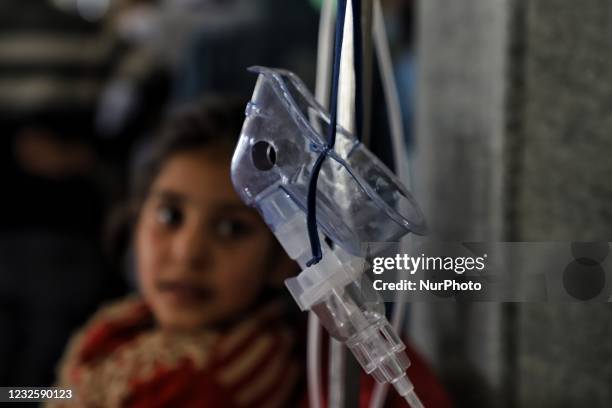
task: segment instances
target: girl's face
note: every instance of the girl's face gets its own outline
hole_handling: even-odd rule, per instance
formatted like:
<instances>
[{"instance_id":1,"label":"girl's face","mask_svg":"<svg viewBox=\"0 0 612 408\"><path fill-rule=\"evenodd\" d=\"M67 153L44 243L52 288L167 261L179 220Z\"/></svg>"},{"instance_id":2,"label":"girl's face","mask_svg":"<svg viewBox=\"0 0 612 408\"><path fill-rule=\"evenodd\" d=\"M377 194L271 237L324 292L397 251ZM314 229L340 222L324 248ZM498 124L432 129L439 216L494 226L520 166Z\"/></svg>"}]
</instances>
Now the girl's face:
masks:
<instances>
[{"instance_id":1,"label":"girl's face","mask_svg":"<svg viewBox=\"0 0 612 408\"><path fill-rule=\"evenodd\" d=\"M140 286L146 301L150 305L157 320L163 328L177 330L191 330L211 325L221 324L236 319L257 301L264 287L272 282L278 283L291 268L289 259L281 254L271 234L256 212L243 204L233 189L230 180L229 149L208 147L201 149L176 153L167 160L153 184L148 197L145 201L137 225L135 239Z\"/></svg>"}]
</instances>

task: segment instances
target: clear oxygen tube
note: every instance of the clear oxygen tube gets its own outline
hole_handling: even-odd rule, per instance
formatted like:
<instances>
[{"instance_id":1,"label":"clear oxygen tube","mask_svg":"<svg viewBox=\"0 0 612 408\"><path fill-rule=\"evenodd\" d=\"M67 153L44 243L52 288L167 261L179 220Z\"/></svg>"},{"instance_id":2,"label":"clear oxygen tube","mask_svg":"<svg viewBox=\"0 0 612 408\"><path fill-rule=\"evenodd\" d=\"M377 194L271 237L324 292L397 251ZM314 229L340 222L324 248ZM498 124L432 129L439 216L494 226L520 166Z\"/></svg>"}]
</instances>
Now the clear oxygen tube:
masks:
<instances>
[{"instance_id":1,"label":"clear oxygen tube","mask_svg":"<svg viewBox=\"0 0 612 408\"><path fill-rule=\"evenodd\" d=\"M254 67L259 75L252 98L247 107L245 122L232 161L232 178L235 188L245 203L256 208L290 257L297 261L303 271L299 275L286 281L286 285L302 310L312 310L332 336L346 345L366 372L382 383L390 383L414 408L421 405L405 372L410 363L404 352L405 347L387 320L382 301L363 272L367 268L361 245L366 242L395 242L410 232L421 234L425 229L422 213L411 195L381 162L346 130L338 126L335 149L324 162L319 176L317 202L317 219L323 254L322 260L309 268L306 264L311 256L308 240L305 211L308 186L314 162L326 144L324 135L329 125L329 116L314 99L300 79L288 71ZM309 120L314 116L320 125L314 127Z\"/></svg>"},{"instance_id":2,"label":"clear oxygen tube","mask_svg":"<svg viewBox=\"0 0 612 408\"><path fill-rule=\"evenodd\" d=\"M399 98L391 58L391 54L387 40L386 28L380 0L373 0L373 40L381 76L388 115L396 172L404 185L410 189L411 181L409 166L410 162L406 160L407 152L405 147L404 132ZM400 333L405 314L404 304L407 294L402 291L397 291L396 304L391 319L392 327ZM387 392L386 384L379 383L375 387L369 408L382 408ZM400 249L405 250L410 246L410 236L406 236L401 242ZM412 406L419 406L411 403Z\"/></svg>"}]
</instances>

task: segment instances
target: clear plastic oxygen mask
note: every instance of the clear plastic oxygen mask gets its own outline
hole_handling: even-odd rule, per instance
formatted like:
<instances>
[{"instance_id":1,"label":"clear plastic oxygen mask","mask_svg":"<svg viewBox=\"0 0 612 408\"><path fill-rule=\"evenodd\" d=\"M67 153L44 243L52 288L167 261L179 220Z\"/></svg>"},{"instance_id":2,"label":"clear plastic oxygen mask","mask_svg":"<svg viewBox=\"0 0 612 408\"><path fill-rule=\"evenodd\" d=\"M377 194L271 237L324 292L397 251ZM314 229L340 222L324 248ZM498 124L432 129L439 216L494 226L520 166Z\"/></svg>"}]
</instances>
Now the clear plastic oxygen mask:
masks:
<instances>
[{"instance_id":1,"label":"clear plastic oxygen mask","mask_svg":"<svg viewBox=\"0 0 612 408\"><path fill-rule=\"evenodd\" d=\"M336 145L323 163L319 176L316 206L317 222L322 249L322 260L311 266L306 265L312 257L306 220L308 187L314 162L326 146L325 135L329 126L329 118L298 77L288 71L258 67L250 69L259 75L253 95L246 109L246 118L232 161L232 181L243 202L256 208L290 257L297 261L302 269L301 274L286 281L286 285L301 309L314 311L330 334L350 349L365 371L378 381L392 384L414 408L421 405L405 372L410 363L404 352L405 347L386 319L383 303L364 273L366 262L361 252L363 242L396 242L409 232L424 233L424 222L422 214L411 195L391 172L366 148L348 132L337 126Z\"/></svg>"}]
</instances>

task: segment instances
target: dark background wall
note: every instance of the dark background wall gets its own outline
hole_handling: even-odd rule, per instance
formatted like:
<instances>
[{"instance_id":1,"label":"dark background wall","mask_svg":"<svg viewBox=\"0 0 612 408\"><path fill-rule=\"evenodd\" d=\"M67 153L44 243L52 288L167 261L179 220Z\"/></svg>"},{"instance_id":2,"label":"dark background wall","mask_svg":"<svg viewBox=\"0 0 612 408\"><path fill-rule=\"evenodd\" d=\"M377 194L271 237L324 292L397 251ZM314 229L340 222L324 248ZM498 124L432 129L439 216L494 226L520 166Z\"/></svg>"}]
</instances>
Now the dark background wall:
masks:
<instances>
[{"instance_id":1,"label":"dark background wall","mask_svg":"<svg viewBox=\"0 0 612 408\"><path fill-rule=\"evenodd\" d=\"M524 25L524 38L525 49L523 61L513 61L524 70L524 86L519 97L524 103L516 107L523 120L521 142L515 153L519 161L516 195L509 197L516 204L516 213L508 222L515 223L517 240L606 241L612 240L612 103L612 2L604 0L591 0L582 2L539 0L525 4ZM612 309L609 304L578 304L522 304L517 308L516 345L518 400L523 406L554 407L585 406L596 407L610 406L612 399L612 346L608 340L612 335Z\"/></svg>"},{"instance_id":2,"label":"dark background wall","mask_svg":"<svg viewBox=\"0 0 612 408\"><path fill-rule=\"evenodd\" d=\"M493 1L487 0L419 1L417 24L418 81L416 125L416 196L422 203L434 236L451 241L565 241L570 252L571 241L611 241L612 233L612 59L612 2L604 0L573 1L533 0ZM413 305L411 332L418 345L426 352L462 406L589 407L609 407L612 396L612 347L608 341L612 333L612 308L607 304L572 303L453 303Z\"/></svg>"}]
</instances>

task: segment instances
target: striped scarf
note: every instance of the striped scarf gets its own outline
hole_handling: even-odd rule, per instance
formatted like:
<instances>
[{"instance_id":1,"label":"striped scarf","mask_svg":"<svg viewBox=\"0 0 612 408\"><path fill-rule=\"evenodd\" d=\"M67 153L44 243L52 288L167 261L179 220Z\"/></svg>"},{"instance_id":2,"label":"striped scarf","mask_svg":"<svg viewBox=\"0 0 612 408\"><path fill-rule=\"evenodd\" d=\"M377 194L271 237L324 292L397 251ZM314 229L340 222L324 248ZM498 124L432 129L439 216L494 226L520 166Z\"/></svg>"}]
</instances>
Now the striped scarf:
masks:
<instances>
[{"instance_id":1,"label":"striped scarf","mask_svg":"<svg viewBox=\"0 0 612 408\"><path fill-rule=\"evenodd\" d=\"M73 338L60 365L58 386L72 389L76 397L69 401L51 401L48 407L272 407L295 406L304 389L300 388L303 369L300 356L296 351L296 333L284 324L281 317L281 303L271 302L258 309L231 328L224 331L203 330L195 334L168 333L155 327L150 309L138 298L129 298L104 308Z\"/></svg>"}]
</instances>

